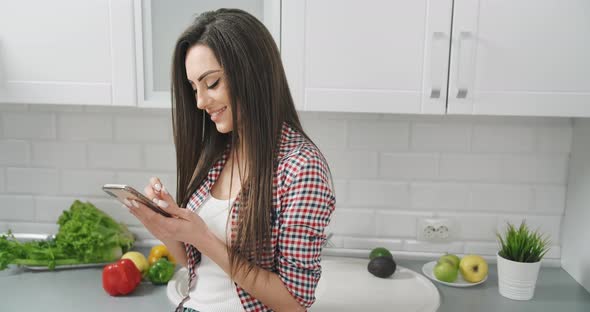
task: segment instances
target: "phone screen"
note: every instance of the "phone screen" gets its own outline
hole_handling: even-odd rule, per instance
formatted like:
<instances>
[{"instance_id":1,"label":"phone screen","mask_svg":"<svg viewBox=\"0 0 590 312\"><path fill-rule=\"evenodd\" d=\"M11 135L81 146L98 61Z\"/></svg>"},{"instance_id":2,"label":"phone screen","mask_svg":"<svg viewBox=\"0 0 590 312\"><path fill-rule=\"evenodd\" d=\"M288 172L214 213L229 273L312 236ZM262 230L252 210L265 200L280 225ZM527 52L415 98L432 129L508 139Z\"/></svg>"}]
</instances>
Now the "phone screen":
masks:
<instances>
[{"instance_id":1,"label":"phone screen","mask_svg":"<svg viewBox=\"0 0 590 312\"><path fill-rule=\"evenodd\" d=\"M130 201L131 200L135 200L140 202L148 207L154 211L164 216L169 217L173 217L169 213L165 211L154 203L141 193L136 190L132 187L128 185L120 184L105 184L102 188L106 193L115 198L120 202L124 204L126 199Z\"/></svg>"}]
</instances>

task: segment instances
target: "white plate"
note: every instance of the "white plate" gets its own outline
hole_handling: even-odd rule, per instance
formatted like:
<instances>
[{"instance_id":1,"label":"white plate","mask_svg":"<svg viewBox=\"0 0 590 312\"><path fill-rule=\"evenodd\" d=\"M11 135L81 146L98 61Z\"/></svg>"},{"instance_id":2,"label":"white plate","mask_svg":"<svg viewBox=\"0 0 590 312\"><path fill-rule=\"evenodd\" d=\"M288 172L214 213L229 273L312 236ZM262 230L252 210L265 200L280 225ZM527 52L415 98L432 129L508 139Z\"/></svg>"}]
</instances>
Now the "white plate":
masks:
<instances>
[{"instance_id":1,"label":"white plate","mask_svg":"<svg viewBox=\"0 0 590 312\"><path fill-rule=\"evenodd\" d=\"M432 261L423 265L422 270L423 274L429 278L439 283L450 286L457 287L469 287L473 286L478 285L486 281L488 277L487 275L483 280L475 283L467 282L463 278L460 272L456 281L451 283L438 280L433 273L434 266L436 265L437 261Z\"/></svg>"}]
</instances>

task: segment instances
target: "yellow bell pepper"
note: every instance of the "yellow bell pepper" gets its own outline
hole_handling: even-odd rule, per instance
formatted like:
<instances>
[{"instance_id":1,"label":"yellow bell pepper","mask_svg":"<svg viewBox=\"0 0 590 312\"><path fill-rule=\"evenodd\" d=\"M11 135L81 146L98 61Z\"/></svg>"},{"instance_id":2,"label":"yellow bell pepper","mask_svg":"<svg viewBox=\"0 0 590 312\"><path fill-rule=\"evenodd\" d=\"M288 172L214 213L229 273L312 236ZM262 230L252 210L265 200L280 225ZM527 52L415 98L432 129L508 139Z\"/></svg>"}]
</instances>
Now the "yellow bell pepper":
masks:
<instances>
[{"instance_id":1,"label":"yellow bell pepper","mask_svg":"<svg viewBox=\"0 0 590 312\"><path fill-rule=\"evenodd\" d=\"M157 245L153 247L152 248L148 257L148 261L150 266L156 262L161 258L165 258L170 262L174 264L176 264L175 260L165 245Z\"/></svg>"}]
</instances>

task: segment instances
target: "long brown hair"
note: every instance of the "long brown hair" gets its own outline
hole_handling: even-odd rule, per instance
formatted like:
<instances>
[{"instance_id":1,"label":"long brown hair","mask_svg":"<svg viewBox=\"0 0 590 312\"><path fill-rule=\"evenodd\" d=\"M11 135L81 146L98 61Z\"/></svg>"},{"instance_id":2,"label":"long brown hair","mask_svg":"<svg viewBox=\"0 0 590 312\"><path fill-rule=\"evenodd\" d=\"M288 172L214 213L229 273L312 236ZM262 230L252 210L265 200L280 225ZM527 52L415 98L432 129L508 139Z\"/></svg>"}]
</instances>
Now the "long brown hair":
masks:
<instances>
[{"instance_id":1,"label":"long brown hair","mask_svg":"<svg viewBox=\"0 0 590 312\"><path fill-rule=\"evenodd\" d=\"M186 207L189 199L207 176L208 171L223 154L228 143L233 151L238 143L245 149L246 165L246 176L240 191L240 206L237 228L233 229L236 235L228 250L232 275L243 265L247 265L247 274L263 257L263 253L272 252L270 245L272 215L273 174L277 166L276 155L283 123L285 122L309 139L302 129L290 92L278 49L270 33L261 22L247 12L236 9L220 9L200 14L177 40L173 56L172 73L172 120L177 162L177 201L180 207ZM195 95L186 75L185 60L188 48L200 43L210 48L223 69L228 88L231 109L233 113L234 131L224 134L217 132L215 125L203 110L197 108Z\"/></svg>"}]
</instances>

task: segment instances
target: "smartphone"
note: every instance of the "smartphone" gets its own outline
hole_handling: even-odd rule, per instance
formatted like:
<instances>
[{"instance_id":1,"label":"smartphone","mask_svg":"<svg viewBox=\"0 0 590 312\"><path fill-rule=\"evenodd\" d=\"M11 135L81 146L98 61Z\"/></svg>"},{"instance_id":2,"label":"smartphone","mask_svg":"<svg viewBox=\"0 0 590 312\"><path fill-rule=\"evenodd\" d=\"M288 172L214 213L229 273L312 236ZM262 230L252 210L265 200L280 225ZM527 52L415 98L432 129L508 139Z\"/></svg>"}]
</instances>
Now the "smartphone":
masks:
<instances>
[{"instance_id":1,"label":"smartphone","mask_svg":"<svg viewBox=\"0 0 590 312\"><path fill-rule=\"evenodd\" d=\"M170 214L158 206L152 201L129 185L119 184L105 184L102 188L105 192L115 198L119 201L124 204L126 199L130 201L135 200L140 202L148 207L152 210L166 217L173 217Z\"/></svg>"}]
</instances>

